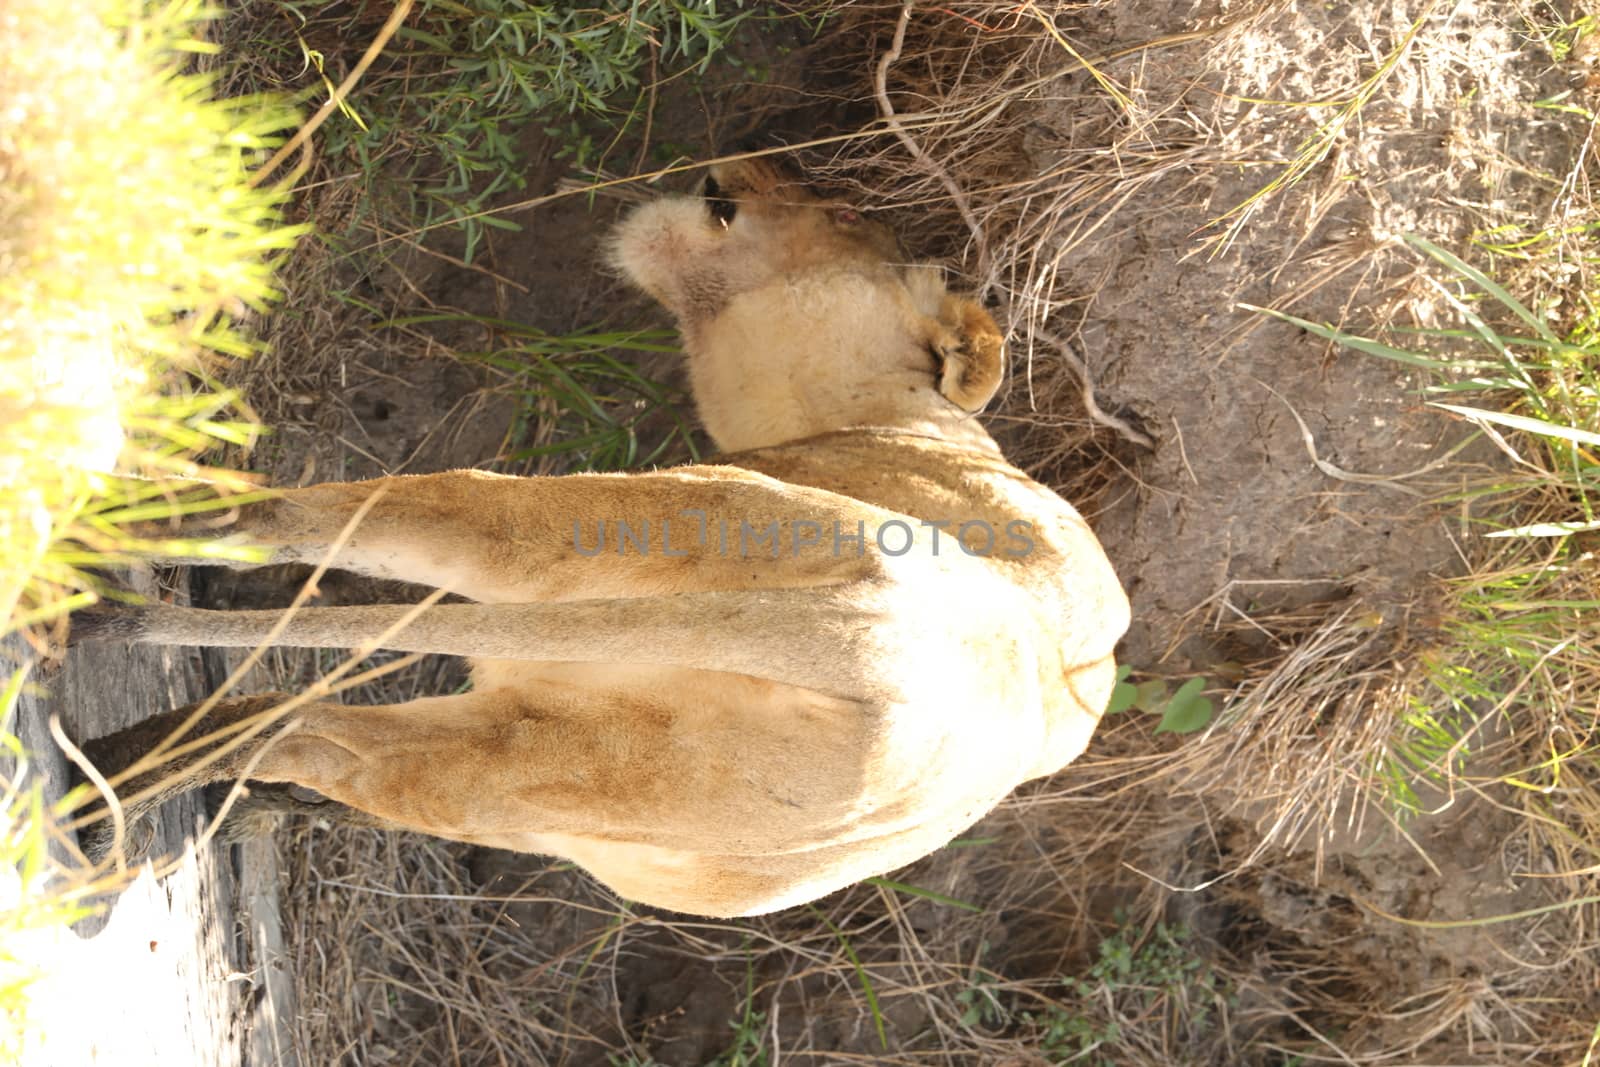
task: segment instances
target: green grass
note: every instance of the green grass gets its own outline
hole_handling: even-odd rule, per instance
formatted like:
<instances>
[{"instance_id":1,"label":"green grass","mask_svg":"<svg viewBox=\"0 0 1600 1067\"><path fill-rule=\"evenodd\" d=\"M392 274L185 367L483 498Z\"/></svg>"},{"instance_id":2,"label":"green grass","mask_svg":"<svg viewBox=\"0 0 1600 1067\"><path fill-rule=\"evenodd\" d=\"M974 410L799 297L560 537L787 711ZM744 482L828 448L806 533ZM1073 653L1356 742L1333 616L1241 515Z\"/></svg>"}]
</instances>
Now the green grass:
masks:
<instances>
[{"instance_id":1,"label":"green grass","mask_svg":"<svg viewBox=\"0 0 1600 1067\"><path fill-rule=\"evenodd\" d=\"M1571 60L1575 47L1581 39L1593 32L1596 24L1595 16L1590 15L1568 20L1557 17L1553 7L1546 6L1542 9L1530 8L1521 12L1528 37L1540 43L1548 53L1552 61L1559 64Z\"/></svg>"},{"instance_id":2,"label":"green grass","mask_svg":"<svg viewBox=\"0 0 1600 1067\"><path fill-rule=\"evenodd\" d=\"M1130 1046L1127 1041L1168 1036L1186 1046L1202 1041L1219 1028L1217 1006L1233 997L1226 981L1205 962L1190 943L1191 935L1185 926L1160 923L1145 931L1119 915L1118 924L1097 946L1095 961L1079 975L1061 978L1049 998L1023 998L1007 990L999 975L974 967L966 988L956 995L963 1025L1025 1034L1027 1047L1037 1052L1045 1063L1109 1067L1131 1060L1149 1062L1150 1049Z\"/></svg>"},{"instance_id":3,"label":"green grass","mask_svg":"<svg viewBox=\"0 0 1600 1067\"><path fill-rule=\"evenodd\" d=\"M767 1013L756 1010L755 978L753 960L747 960L745 990L738 1017L732 1020L733 1036L727 1048L704 1067L766 1067L771 1061L766 1046Z\"/></svg>"},{"instance_id":4,"label":"green grass","mask_svg":"<svg viewBox=\"0 0 1600 1067\"><path fill-rule=\"evenodd\" d=\"M1344 346L1424 372L1423 400L1491 439L1509 461L1504 475L1479 481L1445 498L1446 503L1469 503L1480 556L1471 575L1446 583L1437 636L1416 654L1417 680L1407 693L1401 728L1378 772L1393 804L1403 812L1422 808L1414 785L1422 778L1447 787L1479 744L1483 725L1495 715L1521 734L1550 732L1551 743L1535 762L1499 779L1506 785L1548 790L1575 761L1593 764L1596 698L1600 695L1600 601L1595 590L1596 493L1600 488L1600 341L1592 311L1582 312L1564 337L1556 332L1551 307L1529 308L1484 271L1424 239L1413 237L1407 243L1438 266L1434 286L1459 317L1459 327L1391 331L1380 337L1364 336L1276 312L1271 314Z\"/></svg>"},{"instance_id":5,"label":"green grass","mask_svg":"<svg viewBox=\"0 0 1600 1067\"><path fill-rule=\"evenodd\" d=\"M467 324L491 332L501 343L490 349L457 351L456 358L495 369L517 400L518 412L510 429L502 460L514 464L542 457L560 457L568 470L618 471L666 462L682 452L699 459L691 428L681 414L684 396L617 354L676 354L675 333L665 330L607 331L556 335L513 321L453 313L430 313L385 320L379 327L406 327L434 324Z\"/></svg>"},{"instance_id":6,"label":"green grass","mask_svg":"<svg viewBox=\"0 0 1600 1067\"><path fill-rule=\"evenodd\" d=\"M279 220L286 190L249 184L253 171L298 119L293 109L269 97L218 98L214 78L195 72L194 58L215 51L202 34L210 10L197 0L145 4L139 0L9 0L0 27L0 97L7 105L0 168L0 426L0 635L19 633L39 647L70 611L96 599L94 569L156 546L130 531L130 523L215 505L215 495L173 494L165 480L199 473L195 458L210 446L248 441L255 429L216 379L221 366L254 350L239 320L274 299L273 265L304 231ZM48 847L62 814L47 805L10 721L29 669L11 661L0 665L0 747L6 751L0 787L0 1002L13 1052L27 1041L28 972L22 947L85 914L84 899L116 876L52 860Z\"/></svg>"},{"instance_id":7,"label":"green grass","mask_svg":"<svg viewBox=\"0 0 1600 1067\"><path fill-rule=\"evenodd\" d=\"M303 202L328 241L359 268L405 243L452 235L448 251L469 265L482 257L488 230L521 228L492 207L526 185L528 133L547 135L576 172L602 168L628 135L652 128L658 90L673 79L698 79L712 61L743 63L729 47L737 36L803 11L776 11L740 0L604 0L582 5L536 5L517 0L419 0L374 63L316 136L320 164ZM402 314L374 311L374 327L468 322L496 339L494 347L455 355L494 370L520 402L500 458L512 466L552 458L558 469L623 470L695 454L677 391L641 372L634 356L673 350L670 335L657 331L589 331L561 337L503 320L456 314ZM223 25L229 51L299 93L307 106L324 102L378 33L382 12L306 0L272 0ZM322 190L357 183L362 195L327 198L345 207L323 208Z\"/></svg>"},{"instance_id":8,"label":"green grass","mask_svg":"<svg viewBox=\"0 0 1600 1067\"><path fill-rule=\"evenodd\" d=\"M1079 1012L1055 1006L1039 1013L1023 1012L1024 1021L1038 1029L1038 1047L1051 1063L1079 1063L1113 1067L1118 1062L1116 1047L1123 1035L1123 1019L1136 1019L1144 1026L1152 1016L1168 1018L1170 1025L1151 1028L1158 1033L1177 1029L1205 1031L1212 1022L1216 999L1222 995L1218 978L1188 946L1189 932L1183 927L1159 923L1145 935L1124 926L1099 943L1098 958L1082 978L1068 978L1063 983L1078 998Z\"/></svg>"},{"instance_id":9,"label":"green grass","mask_svg":"<svg viewBox=\"0 0 1600 1067\"><path fill-rule=\"evenodd\" d=\"M215 384L218 366L251 352L251 343L236 324L243 313L264 308L275 295L272 264L304 231L278 221L284 191L247 185L253 167L296 121L295 112L268 98L214 99L212 79L187 69L192 54L211 50L196 35L204 8L192 0L150 8L115 0L64 7L41 0L20 0L8 8L0 97L14 103L8 121L8 172L0 190L0 287L0 478L8 487L0 512L0 631L41 624L61 615L75 593L91 587L82 564L132 546L113 518L126 504L150 500L160 488L117 476L113 469L157 477L194 472L193 457L206 446L247 440L253 429L231 408L235 397Z\"/></svg>"},{"instance_id":10,"label":"green grass","mask_svg":"<svg viewBox=\"0 0 1600 1067\"><path fill-rule=\"evenodd\" d=\"M561 153L581 168L601 157L625 129L646 119L657 83L675 76L701 74L758 10L737 0L600 0L581 5L529 4L520 0L421 0L352 96L323 129L323 147L333 173L360 173L370 212L349 221L382 231L417 233L451 222L464 238L463 259L473 261L489 228L518 229L514 222L484 212L498 196L524 187L525 160L518 140L527 127L542 129L561 140ZM311 100L325 95L373 35L377 23L357 5L338 8L305 0L272 0L279 18L255 22L251 37L234 46L264 56ZM323 54L331 46L352 56Z\"/></svg>"}]
</instances>

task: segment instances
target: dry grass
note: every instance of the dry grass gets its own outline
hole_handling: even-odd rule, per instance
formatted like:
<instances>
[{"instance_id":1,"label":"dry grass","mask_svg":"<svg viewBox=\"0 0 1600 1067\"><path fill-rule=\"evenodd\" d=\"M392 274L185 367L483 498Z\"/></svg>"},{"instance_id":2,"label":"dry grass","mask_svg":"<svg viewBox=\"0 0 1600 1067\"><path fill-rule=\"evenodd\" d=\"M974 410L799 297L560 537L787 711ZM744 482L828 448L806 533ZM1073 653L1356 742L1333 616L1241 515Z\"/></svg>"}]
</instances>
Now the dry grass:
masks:
<instances>
[{"instance_id":1,"label":"dry grass","mask_svg":"<svg viewBox=\"0 0 1600 1067\"><path fill-rule=\"evenodd\" d=\"M881 100L900 100L879 122L897 135L850 141L806 168L822 182L832 177L872 206L885 208L915 242L913 254L947 255L966 285L999 309L998 317L1015 340L1016 367L998 417L1044 427L1059 444L1043 454L1025 451L1030 470L1049 470L1055 460L1074 472L1072 437L1060 433L1062 416L1102 425L1135 445L1150 446L1142 429L1102 415L1093 398L1091 369L1084 364L1077 332L1083 307L1092 294L1070 281L1062 265L1124 220L1122 208L1174 175L1194 175L1229 159L1228 139L1201 114L1143 91L1137 68L1119 89L1102 70L1113 59L1159 60L1169 48L1226 48L1229 38L1281 5L1266 1L1228 19L1098 55L1070 47L1052 27L1071 25L1097 5L1054 5L1049 16L1027 5L965 4L902 21L907 5L852 5L846 34L860 38L859 50L840 49L837 62L859 65L861 53L889 58L898 31L902 38L896 63L879 63L872 88ZM1055 108L1072 114L1070 125L1046 119Z\"/></svg>"}]
</instances>

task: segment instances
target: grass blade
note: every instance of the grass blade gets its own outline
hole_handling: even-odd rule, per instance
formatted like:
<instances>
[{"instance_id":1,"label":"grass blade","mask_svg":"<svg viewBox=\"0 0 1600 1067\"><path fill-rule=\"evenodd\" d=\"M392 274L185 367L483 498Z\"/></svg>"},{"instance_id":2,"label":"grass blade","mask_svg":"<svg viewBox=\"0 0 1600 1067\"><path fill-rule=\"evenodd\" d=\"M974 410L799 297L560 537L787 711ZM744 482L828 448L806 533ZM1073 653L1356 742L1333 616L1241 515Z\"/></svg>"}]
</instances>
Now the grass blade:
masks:
<instances>
[{"instance_id":1,"label":"grass blade","mask_svg":"<svg viewBox=\"0 0 1600 1067\"><path fill-rule=\"evenodd\" d=\"M980 914L985 910L980 906L919 887L878 877L865 878L865 883L913 896L930 900L940 904Z\"/></svg>"},{"instance_id":2,"label":"grass blade","mask_svg":"<svg viewBox=\"0 0 1600 1067\"><path fill-rule=\"evenodd\" d=\"M1493 531L1483 535L1488 538L1539 537L1561 537L1574 534L1600 530L1600 520L1589 522L1571 522L1539 523L1508 529Z\"/></svg>"},{"instance_id":3,"label":"grass blade","mask_svg":"<svg viewBox=\"0 0 1600 1067\"><path fill-rule=\"evenodd\" d=\"M888 1046L885 1027L875 990L870 979L848 939L838 927L813 905L807 905L808 909L833 932L838 939L843 951L852 964L867 1001L881 1049L887 1050Z\"/></svg>"},{"instance_id":4,"label":"grass blade","mask_svg":"<svg viewBox=\"0 0 1600 1067\"><path fill-rule=\"evenodd\" d=\"M1493 361L1441 361L1389 345L1374 339L1348 333L1328 325L1320 324L1277 310L1239 302L1236 307L1270 316L1288 322L1329 341L1373 355L1436 372L1449 368L1476 369L1498 367L1500 363Z\"/></svg>"},{"instance_id":5,"label":"grass blade","mask_svg":"<svg viewBox=\"0 0 1600 1067\"><path fill-rule=\"evenodd\" d=\"M1547 437L1553 437L1576 444L1600 447L1600 434L1575 427L1552 423L1527 416L1431 401L1431 406L1446 410L1473 421L1491 423Z\"/></svg>"},{"instance_id":6,"label":"grass blade","mask_svg":"<svg viewBox=\"0 0 1600 1067\"><path fill-rule=\"evenodd\" d=\"M1542 339L1553 345L1561 344L1545 322L1513 297L1501 286L1481 271L1473 267L1446 250L1419 236L1408 234L1401 238L1408 244L1418 249L1485 291L1533 329Z\"/></svg>"}]
</instances>

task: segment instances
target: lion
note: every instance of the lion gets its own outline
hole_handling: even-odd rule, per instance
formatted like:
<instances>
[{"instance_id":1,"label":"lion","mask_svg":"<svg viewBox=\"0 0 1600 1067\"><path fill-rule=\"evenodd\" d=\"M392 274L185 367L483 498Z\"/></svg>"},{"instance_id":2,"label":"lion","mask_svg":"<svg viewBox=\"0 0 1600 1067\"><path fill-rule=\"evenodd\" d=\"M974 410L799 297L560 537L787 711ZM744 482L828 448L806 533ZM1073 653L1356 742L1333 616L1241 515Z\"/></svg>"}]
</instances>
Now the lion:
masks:
<instances>
[{"instance_id":1,"label":"lion","mask_svg":"<svg viewBox=\"0 0 1600 1067\"><path fill-rule=\"evenodd\" d=\"M926 857L978 820L1021 783L1057 771L1084 751L1114 687L1113 649L1129 622L1128 600L1098 540L1073 506L1009 464L975 415L995 394L1005 369L1001 331L979 304L948 292L939 269L907 262L892 231L848 204L812 193L788 170L756 158L712 165L699 195L666 195L626 215L610 238L610 262L673 315L682 335L692 396L707 433L725 453L712 462L644 472L518 478L468 470L290 489L238 509L235 529L278 561L310 562L447 589L471 602L301 609L283 624L280 612L199 610L151 603L82 618L79 638L228 646L354 647L381 637L387 648L470 657L471 691L379 707L309 701L273 718L283 694L224 699L208 709L179 709L87 746L107 772L127 767L191 718L206 740L179 745L160 769L139 771L120 787L143 808L180 789L241 778L304 787L378 825L571 860L628 901L709 917L751 916L799 905Z\"/></svg>"}]
</instances>

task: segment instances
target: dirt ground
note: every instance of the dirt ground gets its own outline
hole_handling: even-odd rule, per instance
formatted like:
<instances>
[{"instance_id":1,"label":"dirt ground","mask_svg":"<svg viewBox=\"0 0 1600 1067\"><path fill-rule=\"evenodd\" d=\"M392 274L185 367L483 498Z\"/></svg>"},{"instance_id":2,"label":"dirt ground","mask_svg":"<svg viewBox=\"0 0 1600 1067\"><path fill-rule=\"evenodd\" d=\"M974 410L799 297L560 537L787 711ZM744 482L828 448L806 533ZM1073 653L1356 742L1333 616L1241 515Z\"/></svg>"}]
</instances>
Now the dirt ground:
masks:
<instances>
[{"instance_id":1,"label":"dirt ground","mask_svg":"<svg viewBox=\"0 0 1600 1067\"><path fill-rule=\"evenodd\" d=\"M1570 126L1530 105L1567 87L1567 75L1522 37L1515 4L1187 3L1111 0L1062 15L1058 23L1128 99L1118 105L1062 50L1020 47L1028 15L990 8L964 33L974 69L1019 85L998 122L918 135L977 206L988 247L980 248L931 173L887 135L802 154L812 168L851 182L921 253L944 260L1011 326L1012 378L988 422L1009 451L1089 514L1132 596L1135 622L1119 657L1152 676L1206 675L1217 698L1244 698L1321 640L1330 681L1277 749L1257 741L1263 719L1195 741L1158 737L1132 716L1110 721L1080 764L1015 796L952 847L891 878L978 909L864 885L808 910L748 923L690 923L618 906L582 875L544 860L295 821L277 835L288 950L298 961L298 1053L303 1063L401 1064L1008 1063L1068 1062L1038 1022L1064 976L1083 975L1108 931L1170 920L1193 930L1191 949L1229 983L1208 1026L1181 1011L1138 1063L1534 1063L1551 1033L1536 975L1562 964L1575 934L1557 920L1427 931L1379 916L1460 920L1536 907L1550 898L1534 875L1549 865L1492 802L1435 797L1437 813L1403 824L1356 790L1346 753L1404 647L1429 627L1434 580L1458 573L1473 548L1463 504L1429 504L1495 456L1481 444L1432 469L1470 430L1427 406L1409 369L1345 350L1240 306L1266 306L1360 330L1451 321L1433 272L1397 238L1416 233L1457 251L1489 226L1542 220L1577 149ZM503 377L447 357L485 341L461 330L371 330L348 309L318 304L332 261L290 280L289 303L318 326L285 326L244 385L275 433L252 461L280 484L504 464L514 404ZM494 235L476 270L413 254L367 280L369 299L396 316L424 305L508 319L556 332L666 323L600 269L599 245L621 205L573 197L512 214L524 230ZM775 79L663 92L652 136L714 149L763 128L789 137L855 128L872 117L870 69L887 46L898 6L862 9L817 51L773 52ZM907 114L961 102L965 83L917 48L952 39L954 10L920 9L888 85ZM1323 130L1328 151L1224 241L1229 216ZM208 603L266 607L288 595L292 573L211 581ZM1099 405L1151 439L1150 447L1090 421L1057 339L1083 354ZM529 198L552 192L568 173L554 142L528 131ZM456 685L459 667L439 662L351 702ZM318 661L283 652L261 682L308 678ZM1006 1017L965 1017L984 981L1005 994ZM406 598L407 589L330 587L331 599ZM1309 801L1272 764L1326 790ZM728 1058L753 1033L768 1058Z\"/></svg>"},{"instance_id":2,"label":"dirt ground","mask_svg":"<svg viewBox=\"0 0 1600 1067\"><path fill-rule=\"evenodd\" d=\"M1450 541L1460 516L1426 507L1396 487L1445 490L1459 471L1377 485L1335 481L1314 468L1295 415L1304 420L1317 455L1347 471L1395 476L1427 466L1469 433L1424 407L1405 368L1333 346L1286 323L1258 320L1237 305L1266 306L1368 332L1387 322L1434 326L1446 312L1418 273L1420 258L1395 246L1400 234L1419 234L1456 248L1497 209L1512 217L1535 212L1551 191L1538 175L1558 173L1574 149L1558 126L1531 116L1527 103L1565 88L1565 77L1520 55L1506 28L1484 19L1488 7L1455 6L1432 26L1350 131L1294 192L1256 214L1239 242L1215 257L1195 241L1196 229L1244 201L1261 183L1250 170L1217 167L1162 175L1065 265L1068 287L1092 294L1082 311L1081 345L1098 362L1103 388L1161 440L1137 470L1139 489L1109 503L1098 528L1127 577L1140 625L1127 647L1132 662L1153 663L1185 632L1184 652L1197 670L1225 651L1203 636L1207 623L1318 601L1356 596L1392 618L1404 612L1429 576L1454 573L1461 557ZM1356 84L1417 14L1390 4L1295 5L1231 46L1252 60L1227 76L1227 91L1251 98L1330 99L1329 86ZM1178 29L1206 16L1205 6L1118 4L1107 50L1142 28ZM1284 117L1255 116L1250 103L1213 99L1210 123L1257 131L1263 144L1290 151L1304 131ZM1158 99L1173 100L1196 71L1186 64L1152 64L1127 79ZM1053 117L1052 130L1070 130L1075 116L1066 107Z\"/></svg>"}]
</instances>

